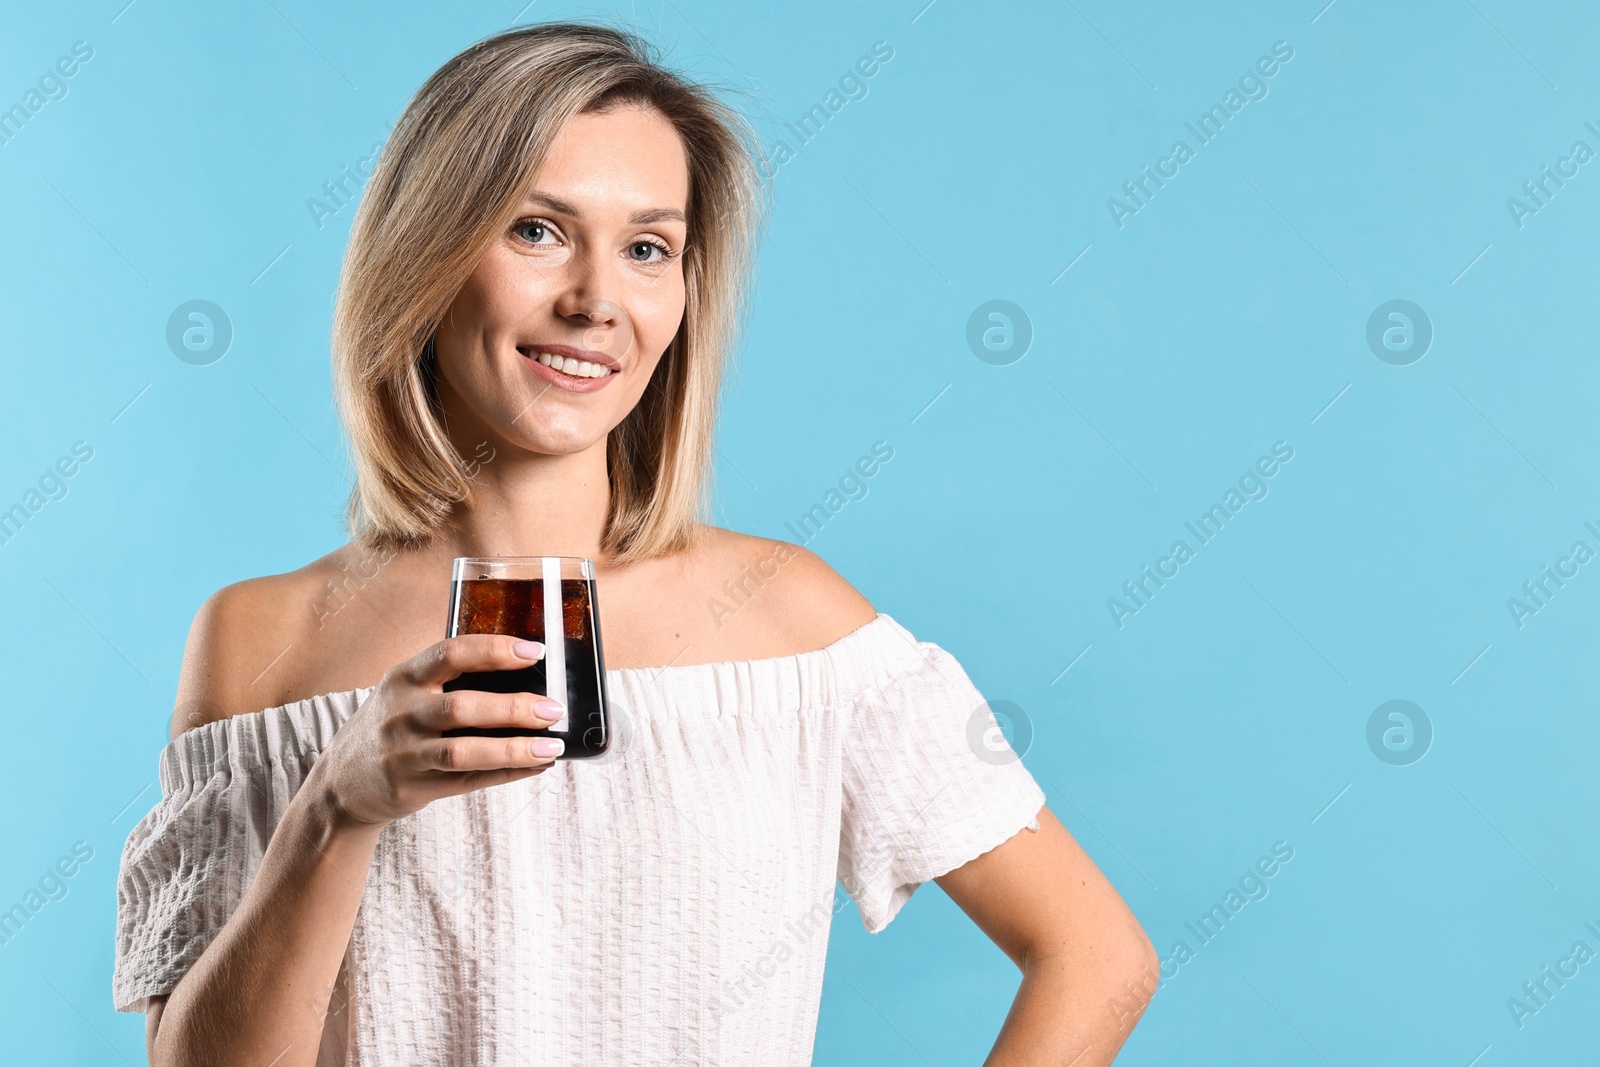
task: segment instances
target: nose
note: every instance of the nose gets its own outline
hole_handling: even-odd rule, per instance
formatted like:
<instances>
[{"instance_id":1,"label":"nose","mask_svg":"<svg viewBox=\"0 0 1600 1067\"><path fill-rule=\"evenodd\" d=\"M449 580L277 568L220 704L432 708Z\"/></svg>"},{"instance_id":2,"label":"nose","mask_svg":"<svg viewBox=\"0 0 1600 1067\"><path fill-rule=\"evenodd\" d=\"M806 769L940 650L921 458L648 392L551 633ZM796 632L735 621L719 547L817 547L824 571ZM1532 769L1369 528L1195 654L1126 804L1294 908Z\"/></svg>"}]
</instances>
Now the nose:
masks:
<instances>
[{"instance_id":1,"label":"nose","mask_svg":"<svg viewBox=\"0 0 1600 1067\"><path fill-rule=\"evenodd\" d=\"M572 257L564 276L564 284L555 304L555 311L563 317L590 328L614 326L619 322L622 313L619 304L613 299L618 281L601 256L590 250L582 250Z\"/></svg>"}]
</instances>

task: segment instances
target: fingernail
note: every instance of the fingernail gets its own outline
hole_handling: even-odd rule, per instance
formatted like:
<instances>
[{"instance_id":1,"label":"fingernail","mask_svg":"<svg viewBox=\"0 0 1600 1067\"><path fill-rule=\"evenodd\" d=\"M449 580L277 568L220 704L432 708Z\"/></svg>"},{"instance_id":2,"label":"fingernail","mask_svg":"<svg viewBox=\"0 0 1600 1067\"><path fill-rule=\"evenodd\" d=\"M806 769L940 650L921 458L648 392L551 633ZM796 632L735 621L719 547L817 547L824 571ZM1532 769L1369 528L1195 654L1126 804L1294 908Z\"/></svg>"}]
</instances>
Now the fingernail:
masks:
<instances>
[{"instance_id":1,"label":"fingernail","mask_svg":"<svg viewBox=\"0 0 1600 1067\"><path fill-rule=\"evenodd\" d=\"M559 756L564 750L564 740L557 738L534 738L531 743L531 749L534 755L539 758L549 758Z\"/></svg>"},{"instance_id":2,"label":"fingernail","mask_svg":"<svg viewBox=\"0 0 1600 1067\"><path fill-rule=\"evenodd\" d=\"M512 647L513 653L522 658L530 660L537 660L543 656L545 649L541 642L529 640L517 640Z\"/></svg>"},{"instance_id":3,"label":"fingernail","mask_svg":"<svg viewBox=\"0 0 1600 1067\"><path fill-rule=\"evenodd\" d=\"M558 701L551 698L541 698L536 701L535 713L541 718L553 722L558 721L564 713L564 706Z\"/></svg>"}]
</instances>

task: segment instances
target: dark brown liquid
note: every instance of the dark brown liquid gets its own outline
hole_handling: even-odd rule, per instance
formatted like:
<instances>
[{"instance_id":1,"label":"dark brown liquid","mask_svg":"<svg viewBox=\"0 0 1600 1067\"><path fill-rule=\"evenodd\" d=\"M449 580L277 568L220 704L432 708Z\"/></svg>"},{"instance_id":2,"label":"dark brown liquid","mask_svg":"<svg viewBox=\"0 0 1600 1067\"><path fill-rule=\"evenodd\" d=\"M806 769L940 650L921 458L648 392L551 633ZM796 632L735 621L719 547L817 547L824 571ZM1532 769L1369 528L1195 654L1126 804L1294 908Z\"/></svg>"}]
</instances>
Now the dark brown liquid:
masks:
<instances>
[{"instance_id":1,"label":"dark brown liquid","mask_svg":"<svg viewBox=\"0 0 1600 1067\"><path fill-rule=\"evenodd\" d=\"M604 753L611 737L606 705L604 669L594 583L587 579L561 579L562 629L566 671L565 693L548 692L547 669L552 641L544 626L544 583L542 579L482 579L462 580L454 583L448 636L477 633L505 634L546 643L546 657L525 668L466 673L443 684L444 691L464 689L500 693L532 693L554 697L567 705L568 730L538 730L514 727L447 730L444 736L557 736L566 742L562 758L587 758Z\"/></svg>"}]
</instances>

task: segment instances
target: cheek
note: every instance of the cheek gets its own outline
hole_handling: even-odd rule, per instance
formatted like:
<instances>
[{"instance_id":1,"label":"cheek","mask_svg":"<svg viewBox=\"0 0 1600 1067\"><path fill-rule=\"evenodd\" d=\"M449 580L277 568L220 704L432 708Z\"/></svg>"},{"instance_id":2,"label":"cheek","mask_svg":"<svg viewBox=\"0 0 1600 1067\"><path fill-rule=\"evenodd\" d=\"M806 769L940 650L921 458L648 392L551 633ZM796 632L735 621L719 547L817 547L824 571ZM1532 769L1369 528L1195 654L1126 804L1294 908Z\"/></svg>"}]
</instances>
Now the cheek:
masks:
<instances>
[{"instance_id":1,"label":"cheek","mask_svg":"<svg viewBox=\"0 0 1600 1067\"><path fill-rule=\"evenodd\" d=\"M525 291L515 291L501 276L493 273L486 262L463 284L439 326L438 360L442 376L458 389L470 382L488 383L495 375L490 362L482 357L487 346L495 346L505 337L514 333L514 325L525 316L529 297Z\"/></svg>"},{"instance_id":2,"label":"cheek","mask_svg":"<svg viewBox=\"0 0 1600 1067\"><path fill-rule=\"evenodd\" d=\"M437 327L436 343L441 369L447 371L451 366L462 362L466 353L479 344L479 333L483 320L483 303L481 293L469 282L456 296Z\"/></svg>"},{"instance_id":3,"label":"cheek","mask_svg":"<svg viewBox=\"0 0 1600 1067\"><path fill-rule=\"evenodd\" d=\"M671 285L645 295L637 305L636 326L641 348L648 353L654 354L664 351L677 334L682 323L686 305L685 290L681 277Z\"/></svg>"},{"instance_id":4,"label":"cheek","mask_svg":"<svg viewBox=\"0 0 1600 1067\"><path fill-rule=\"evenodd\" d=\"M458 331L478 335L495 335L515 331L517 324L528 322L531 310L549 307L556 291L554 278L530 270L523 258L506 249L496 246L488 251L455 297L445 324L453 318Z\"/></svg>"}]
</instances>

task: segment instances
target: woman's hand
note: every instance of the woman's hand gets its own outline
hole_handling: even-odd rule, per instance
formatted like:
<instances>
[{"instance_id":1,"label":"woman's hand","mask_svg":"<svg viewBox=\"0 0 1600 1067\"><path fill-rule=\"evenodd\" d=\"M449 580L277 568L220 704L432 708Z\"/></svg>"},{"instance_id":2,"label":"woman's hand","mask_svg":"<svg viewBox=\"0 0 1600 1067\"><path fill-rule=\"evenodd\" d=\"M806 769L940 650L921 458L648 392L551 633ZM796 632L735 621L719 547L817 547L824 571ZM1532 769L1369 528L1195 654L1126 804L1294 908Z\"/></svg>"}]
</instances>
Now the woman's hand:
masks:
<instances>
[{"instance_id":1,"label":"woman's hand","mask_svg":"<svg viewBox=\"0 0 1600 1067\"><path fill-rule=\"evenodd\" d=\"M420 809L434 800L529 777L547 769L564 747L560 738L441 736L447 729L500 727L547 728L561 717L559 702L536 694L502 694L465 690L443 692L441 684L465 672L524 668L544 655L541 643L500 635L474 634L445 639L389 669L376 688L337 733L311 769L338 822L352 827L377 828Z\"/></svg>"}]
</instances>

